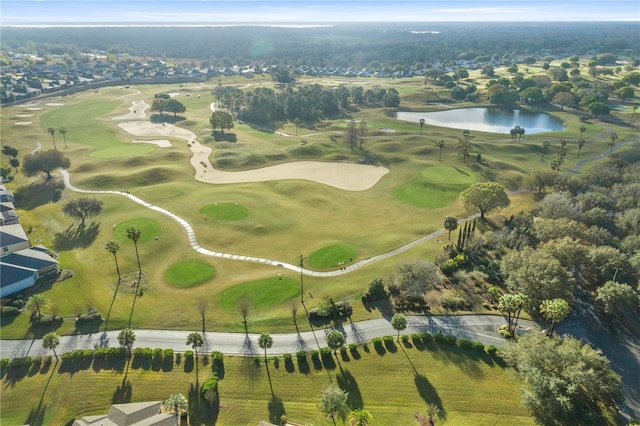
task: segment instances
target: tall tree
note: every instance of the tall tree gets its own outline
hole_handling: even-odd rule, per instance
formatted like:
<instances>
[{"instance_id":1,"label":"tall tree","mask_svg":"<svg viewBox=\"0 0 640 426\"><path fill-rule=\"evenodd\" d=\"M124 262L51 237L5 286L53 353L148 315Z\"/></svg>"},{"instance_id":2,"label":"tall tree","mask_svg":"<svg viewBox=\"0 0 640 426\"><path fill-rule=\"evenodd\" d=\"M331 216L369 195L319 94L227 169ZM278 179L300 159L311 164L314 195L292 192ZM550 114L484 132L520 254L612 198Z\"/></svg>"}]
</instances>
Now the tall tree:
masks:
<instances>
[{"instance_id":1,"label":"tall tree","mask_svg":"<svg viewBox=\"0 0 640 426\"><path fill-rule=\"evenodd\" d=\"M420 128L420 135L422 138L424 123L425 125L425 120L426 119L422 118L419 120Z\"/></svg>"},{"instance_id":2,"label":"tall tree","mask_svg":"<svg viewBox=\"0 0 640 426\"><path fill-rule=\"evenodd\" d=\"M507 324L508 330L511 336L515 338L517 325L519 320L520 314L525 305L527 298L524 294L512 294L508 293L501 296L498 300L498 308L507 319L508 323Z\"/></svg>"},{"instance_id":3,"label":"tall tree","mask_svg":"<svg viewBox=\"0 0 640 426\"><path fill-rule=\"evenodd\" d=\"M580 154L581 150L584 146L585 144L585 140L581 138L577 141L578 149L577 158L580 158Z\"/></svg>"},{"instance_id":4,"label":"tall tree","mask_svg":"<svg viewBox=\"0 0 640 426\"><path fill-rule=\"evenodd\" d=\"M637 291L627 284L623 284L613 281L608 281L597 289L597 295L596 300L604 304L604 310L606 313L614 315L620 318L632 312L638 308L640 301L640 296Z\"/></svg>"},{"instance_id":5,"label":"tall tree","mask_svg":"<svg viewBox=\"0 0 640 426\"><path fill-rule=\"evenodd\" d=\"M169 112L173 112L175 117L178 113L182 113L186 111L186 107L179 101L175 99L171 99L167 100L165 109Z\"/></svg>"},{"instance_id":6,"label":"tall tree","mask_svg":"<svg viewBox=\"0 0 640 426\"><path fill-rule=\"evenodd\" d=\"M616 132L612 132L610 135L610 139L611 141L609 144L610 148L609 153L610 156L616 142L618 138L618 134Z\"/></svg>"},{"instance_id":7,"label":"tall tree","mask_svg":"<svg viewBox=\"0 0 640 426\"><path fill-rule=\"evenodd\" d=\"M331 330L326 336L326 341L329 348L333 350L335 356L337 350L343 347L345 343L345 337L340 331L336 330Z\"/></svg>"},{"instance_id":8,"label":"tall tree","mask_svg":"<svg viewBox=\"0 0 640 426\"><path fill-rule=\"evenodd\" d=\"M566 300L558 298L556 299L544 300L539 308L540 312L547 322L546 333L549 336L553 335L553 332L556 324L564 320L570 313L571 309Z\"/></svg>"},{"instance_id":9,"label":"tall tree","mask_svg":"<svg viewBox=\"0 0 640 426\"><path fill-rule=\"evenodd\" d=\"M226 129L231 129L234 127L233 116L229 112L222 110L217 110L219 111L214 111L211 115L210 119L210 123L213 129L221 128L220 129L223 134Z\"/></svg>"},{"instance_id":10,"label":"tall tree","mask_svg":"<svg viewBox=\"0 0 640 426\"><path fill-rule=\"evenodd\" d=\"M531 333L521 337L517 343L509 343L500 350L501 355L508 364L514 366L523 381L523 404L536 418L540 424L551 425L595 425L610 424L609 419L619 416L615 407L615 402L620 401L622 396L620 377L612 371L608 359L600 352L570 336L546 338L542 333Z\"/></svg>"},{"instance_id":11,"label":"tall tree","mask_svg":"<svg viewBox=\"0 0 640 426\"><path fill-rule=\"evenodd\" d=\"M509 206L510 200L504 189L500 184L493 182L484 182L475 184L460 194L460 199L465 207L469 209L475 208L480 211L480 215L481 219L485 219L485 214L491 211Z\"/></svg>"},{"instance_id":12,"label":"tall tree","mask_svg":"<svg viewBox=\"0 0 640 426\"><path fill-rule=\"evenodd\" d=\"M458 138L458 142L457 147L459 155L463 155L463 161L465 164L470 153L471 147L471 141L472 137L468 131L464 131L463 136Z\"/></svg>"},{"instance_id":13,"label":"tall tree","mask_svg":"<svg viewBox=\"0 0 640 426\"><path fill-rule=\"evenodd\" d=\"M202 334L197 332L191 332L187 337L186 344L190 346L194 350L196 359L197 359L198 353L198 349L203 346L204 342L204 339Z\"/></svg>"},{"instance_id":14,"label":"tall tree","mask_svg":"<svg viewBox=\"0 0 640 426\"><path fill-rule=\"evenodd\" d=\"M332 384L323 390L321 402L317 405L324 415L332 420L335 426L335 418L345 410L348 397L348 393L344 391L337 386Z\"/></svg>"},{"instance_id":15,"label":"tall tree","mask_svg":"<svg viewBox=\"0 0 640 426\"><path fill-rule=\"evenodd\" d=\"M263 332L259 337L258 343L259 343L260 348L264 349L264 357L265 365L267 362L267 350L271 348L273 344L273 339L269 333Z\"/></svg>"},{"instance_id":16,"label":"tall tree","mask_svg":"<svg viewBox=\"0 0 640 426\"><path fill-rule=\"evenodd\" d=\"M136 339L135 332L129 328L125 328L119 332L117 339L120 345L128 350L129 356L131 355L131 350L132 346Z\"/></svg>"},{"instance_id":17,"label":"tall tree","mask_svg":"<svg viewBox=\"0 0 640 426\"><path fill-rule=\"evenodd\" d=\"M66 150L68 148L66 138L67 129L63 127L58 130L60 134L64 135L63 136L65 147Z\"/></svg>"},{"instance_id":18,"label":"tall tree","mask_svg":"<svg viewBox=\"0 0 640 426\"><path fill-rule=\"evenodd\" d=\"M54 150L57 150L57 148L55 140L55 135L56 129L52 127L50 127L48 128L48 132L52 137L53 144L54 146Z\"/></svg>"},{"instance_id":19,"label":"tall tree","mask_svg":"<svg viewBox=\"0 0 640 426\"><path fill-rule=\"evenodd\" d=\"M407 321L404 315L400 313L396 313L392 318L391 320L391 324L393 328L397 331L397 341L399 341L399 336L400 332L406 329L407 325Z\"/></svg>"},{"instance_id":20,"label":"tall tree","mask_svg":"<svg viewBox=\"0 0 640 426\"><path fill-rule=\"evenodd\" d=\"M26 301L25 305L25 309L32 312L32 316L33 314L37 315L37 321L41 320L42 314L42 309L48 305L48 299L42 294L38 293L30 296Z\"/></svg>"},{"instance_id":21,"label":"tall tree","mask_svg":"<svg viewBox=\"0 0 640 426\"><path fill-rule=\"evenodd\" d=\"M51 179L51 172L59 168L68 169L71 165L71 161L60 152L55 150L48 150L46 151L38 151L32 154L28 154L23 158L22 170L25 176L29 177L34 176L39 173L45 173L47 177L47 180Z\"/></svg>"},{"instance_id":22,"label":"tall tree","mask_svg":"<svg viewBox=\"0 0 640 426\"><path fill-rule=\"evenodd\" d=\"M196 303L196 307L201 316L202 322L202 331L204 334L205 330L205 316L208 305L207 301L203 299L199 299Z\"/></svg>"},{"instance_id":23,"label":"tall tree","mask_svg":"<svg viewBox=\"0 0 640 426\"><path fill-rule=\"evenodd\" d=\"M102 201L93 198L81 197L82 198L73 199L68 201L64 204L62 209L63 213L73 218L81 220L80 228L84 229L86 219L99 215L102 211Z\"/></svg>"},{"instance_id":24,"label":"tall tree","mask_svg":"<svg viewBox=\"0 0 640 426\"><path fill-rule=\"evenodd\" d=\"M43 336L42 344L44 349L52 350L57 361L58 361L58 357L55 349L60 345L60 339L57 333L53 332L49 332Z\"/></svg>"},{"instance_id":25,"label":"tall tree","mask_svg":"<svg viewBox=\"0 0 640 426\"><path fill-rule=\"evenodd\" d=\"M398 287L402 291L408 296L413 297L421 297L429 290L433 289L442 282L438 267L433 262L422 260L414 260L396 264L393 281Z\"/></svg>"},{"instance_id":26,"label":"tall tree","mask_svg":"<svg viewBox=\"0 0 640 426\"><path fill-rule=\"evenodd\" d=\"M141 267L138 249L137 246L139 239L140 241L142 230L138 227L134 225L126 229L127 234L127 238L131 240L134 244L139 271L139 279L142 275L141 271Z\"/></svg>"},{"instance_id":27,"label":"tall tree","mask_svg":"<svg viewBox=\"0 0 640 426\"><path fill-rule=\"evenodd\" d=\"M245 332L248 332L247 318L251 310L252 304L251 300L247 296L239 298L236 302L236 307L239 313L241 314L245 330Z\"/></svg>"},{"instance_id":28,"label":"tall tree","mask_svg":"<svg viewBox=\"0 0 640 426\"><path fill-rule=\"evenodd\" d=\"M452 231L453 231L458 228L458 221L456 217L452 216L446 216L444 219L444 229L448 231L448 239L451 240L450 236Z\"/></svg>"},{"instance_id":29,"label":"tall tree","mask_svg":"<svg viewBox=\"0 0 640 426\"><path fill-rule=\"evenodd\" d=\"M120 245L119 241L115 240L111 240L105 245L105 249L113 255L117 271L118 277L118 283L120 282L121 278L119 267L117 259L117 253L120 249Z\"/></svg>"},{"instance_id":30,"label":"tall tree","mask_svg":"<svg viewBox=\"0 0 640 426\"><path fill-rule=\"evenodd\" d=\"M361 120L360 122L359 129L359 134L360 132L359 138L360 140L359 145L359 149L362 150L362 146L366 131L367 127L367 124L365 120Z\"/></svg>"},{"instance_id":31,"label":"tall tree","mask_svg":"<svg viewBox=\"0 0 640 426\"><path fill-rule=\"evenodd\" d=\"M369 411L363 408L352 410L349 414L349 420L351 426L370 426L373 419L373 417Z\"/></svg>"},{"instance_id":32,"label":"tall tree","mask_svg":"<svg viewBox=\"0 0 640 426\"><path fill-rule=\"evenodd\" d=\"M443 150L445 147L445 142L444 140L440 140L437 145L438 145L439 151L439 162L443 161L442 160L442 154Z\"/></svg>"}]
</instances>

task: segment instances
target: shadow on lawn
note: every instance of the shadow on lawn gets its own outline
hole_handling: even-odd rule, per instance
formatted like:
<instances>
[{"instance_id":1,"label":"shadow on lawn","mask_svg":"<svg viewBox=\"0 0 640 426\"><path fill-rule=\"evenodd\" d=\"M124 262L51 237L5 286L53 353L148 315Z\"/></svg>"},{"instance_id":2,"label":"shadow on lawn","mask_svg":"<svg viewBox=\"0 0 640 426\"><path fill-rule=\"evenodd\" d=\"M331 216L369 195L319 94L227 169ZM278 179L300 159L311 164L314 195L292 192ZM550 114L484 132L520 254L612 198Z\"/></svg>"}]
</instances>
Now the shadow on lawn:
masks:
<instances>
[{"instance_id":1,"label":"shadow on lawn","mask_svg":"<svg viewBox=\"0 0 640 426\"><path fill-rule=\"evenodd\" d=\"M206 401L200 397L199 387L191 383L188 395L188 407L190 423L193 424L212 426L216 424L218 419L220 408L220 398L218 394L213 402Z\"/></svg>"},{"instance_id":2,"label":"shadow on lawn","mask_svg":"<svg viewBox=\"0 0 640 426\"><path fill-rule=\"evenodd\" d=\"M56 200L55 199L56 190L63 190L65 186L62 179L52 178L48 180L42 180L36 181L28 185L19 187L14 193L17 207L27 210L32 210L38 207L49 203Z\"/></svg>"},{"instance_id":3,"label":"shadow on lawn","mask_svg":"<svg viewBox=\"0 0 640 426\"><path fill-rule=\"evenodd\" d=\"M436 390L433 386L425 376L421 374L416 374L414 378L414 382L420 396L425 402L428 405L433 404L438 407L439 411L439 417L446 419L446 412L444 409L441 398L439 396Z\"/></svg>"},{"instance_id":4,"label":"shadow on lawn","mask_svg":"<svg viewBox=\"0 0 640 426\"><path fill-rule=\"evenodd\" d=\"M56 233L54 237L54 248L59 251L70 250L78 248L85 248L90 246L96 239L100 231L100 223L92 223L88 226L84 227L80 225L76 226L70 226L62 232Z\"/></svg>"},{"instance_id":5,"label":"shadow on lawn","mask_svg":"<svg viewBox=\"0 0 640 426\"><path fill-rule=\"evenodd\" d=\"M267 407L269 412L269 422L273 424L281 424L281 421L284 415L286 415L286 411L282 399L274 395L269 402Z\"/></svg>"},{"instance_id":6,"label":"shadow on lawn","mask_svg":"<svg viewBox=\"0 0 640 426\"><path fill-rule=\"evenodd\" d=\"M363 399L356 380L349 370L341 370L336 376L336 380L339 387L344 391L348 392L348 404L350 407L359 408L363 408Z\"/></svg>"},{"instance_id":7,"label":"shadow on lawn","mask_svg":"<svg viewBox=\"0 0 640 426\"><path fill-rule=\"evenodd\" d=\"M27 418L24 423L30 425L34 426L38 426L44 424L45 415L47 408L46 404L43 405L44 397L52 378L55 371L55 365L51 372L43 390L37 408L32 408Z\"/></svg>"}]
</instances>

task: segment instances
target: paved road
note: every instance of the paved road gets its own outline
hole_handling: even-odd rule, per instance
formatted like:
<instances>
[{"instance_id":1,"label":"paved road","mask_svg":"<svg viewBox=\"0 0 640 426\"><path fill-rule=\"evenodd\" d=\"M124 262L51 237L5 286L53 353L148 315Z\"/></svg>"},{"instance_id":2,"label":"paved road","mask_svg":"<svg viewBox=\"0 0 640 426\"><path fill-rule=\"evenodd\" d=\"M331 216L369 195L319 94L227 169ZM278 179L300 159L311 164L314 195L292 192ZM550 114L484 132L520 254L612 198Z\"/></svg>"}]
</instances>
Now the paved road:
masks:
<instances>
[{"instance_id":1,"label":"paved road","mask_svg":"<svg viewBox=\"0 0 640 426\"><path fill-rule=\"evenodd\" d=\"M455 316L407 316L408 325L402 334L421 332L452 334L460 338L464 338L498 346L504 344L504 339L497 335L496 329L507 321L502 317L490 315L475 315ZM218 351L230 355L249 356L263 353L258 344L259 334L230 333L222 332L206 332L204 352ZM277 355L296 352L300 350L311 350L326 346L325 335L330 329L317 329L313 331L285 334L272 334L273 345L268 354ZM135 330L136 340L133 347L170 348L179 353L192 348L186 345L188 331L150 330ZM356 323L346 323L339 329L346 337L346 343L362 343L376 337L397 334L387 319L380 318ZM100 347L119 347L117 336L120 331L108 331L89 334L65 336L60 336L60 345L57 349L58 354L78 349L94 349ZM0 356L7 358L53 354L43 349L41 338L27 340L0 340ZM533 321L520 320L520 324L523 330L531 330L538 327Z\"/></svg>"}]
</instances>

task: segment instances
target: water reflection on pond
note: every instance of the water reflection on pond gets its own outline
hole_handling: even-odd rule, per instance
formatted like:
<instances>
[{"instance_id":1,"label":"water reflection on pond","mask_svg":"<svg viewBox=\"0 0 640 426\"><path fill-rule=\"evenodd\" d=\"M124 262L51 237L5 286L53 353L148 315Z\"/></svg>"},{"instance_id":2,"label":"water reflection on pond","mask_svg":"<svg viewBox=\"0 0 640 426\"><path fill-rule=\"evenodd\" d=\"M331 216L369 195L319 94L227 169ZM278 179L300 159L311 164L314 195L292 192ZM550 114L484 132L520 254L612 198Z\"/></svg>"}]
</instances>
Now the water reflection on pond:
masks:
<instances>
[{"instance_id":1,"label":"water reflection on pond","mask_svg":"<svg viewBox=\"0 0 640 426\"><path fill-rule=\"evenodd\" d=\"M526 134L532 134L565 130L562 120L556 117L546 114L517 109L507 109L487 107L480 107L476 108L464 108L433 112L397 112L396 119L418 123L424 118L426 125L463 129L477 131L508 134L510 130L517 125L525 129Z\"/></svg>"}]
</instances>

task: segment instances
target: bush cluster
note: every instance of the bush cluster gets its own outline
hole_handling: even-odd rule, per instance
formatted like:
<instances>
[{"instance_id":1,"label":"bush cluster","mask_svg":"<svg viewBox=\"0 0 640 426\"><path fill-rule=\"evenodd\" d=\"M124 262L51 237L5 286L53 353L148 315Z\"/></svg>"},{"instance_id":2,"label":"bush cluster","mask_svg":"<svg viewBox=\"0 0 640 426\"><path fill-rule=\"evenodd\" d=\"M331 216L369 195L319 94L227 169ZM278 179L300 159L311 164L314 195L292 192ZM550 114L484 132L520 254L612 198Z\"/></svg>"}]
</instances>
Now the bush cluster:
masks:
<instances>
[{"instance_id":1,"label":"bush cluster","mask_svg":"<svg viewBox=\"0 0 640 426\"><path fill-rule=\"evenodd\" d=\"M464 297L454 296L447 296L442 300L442 305L445 309L452 310L470 310L472 306L470 301Z\"/></svg>"}]
</instances>

